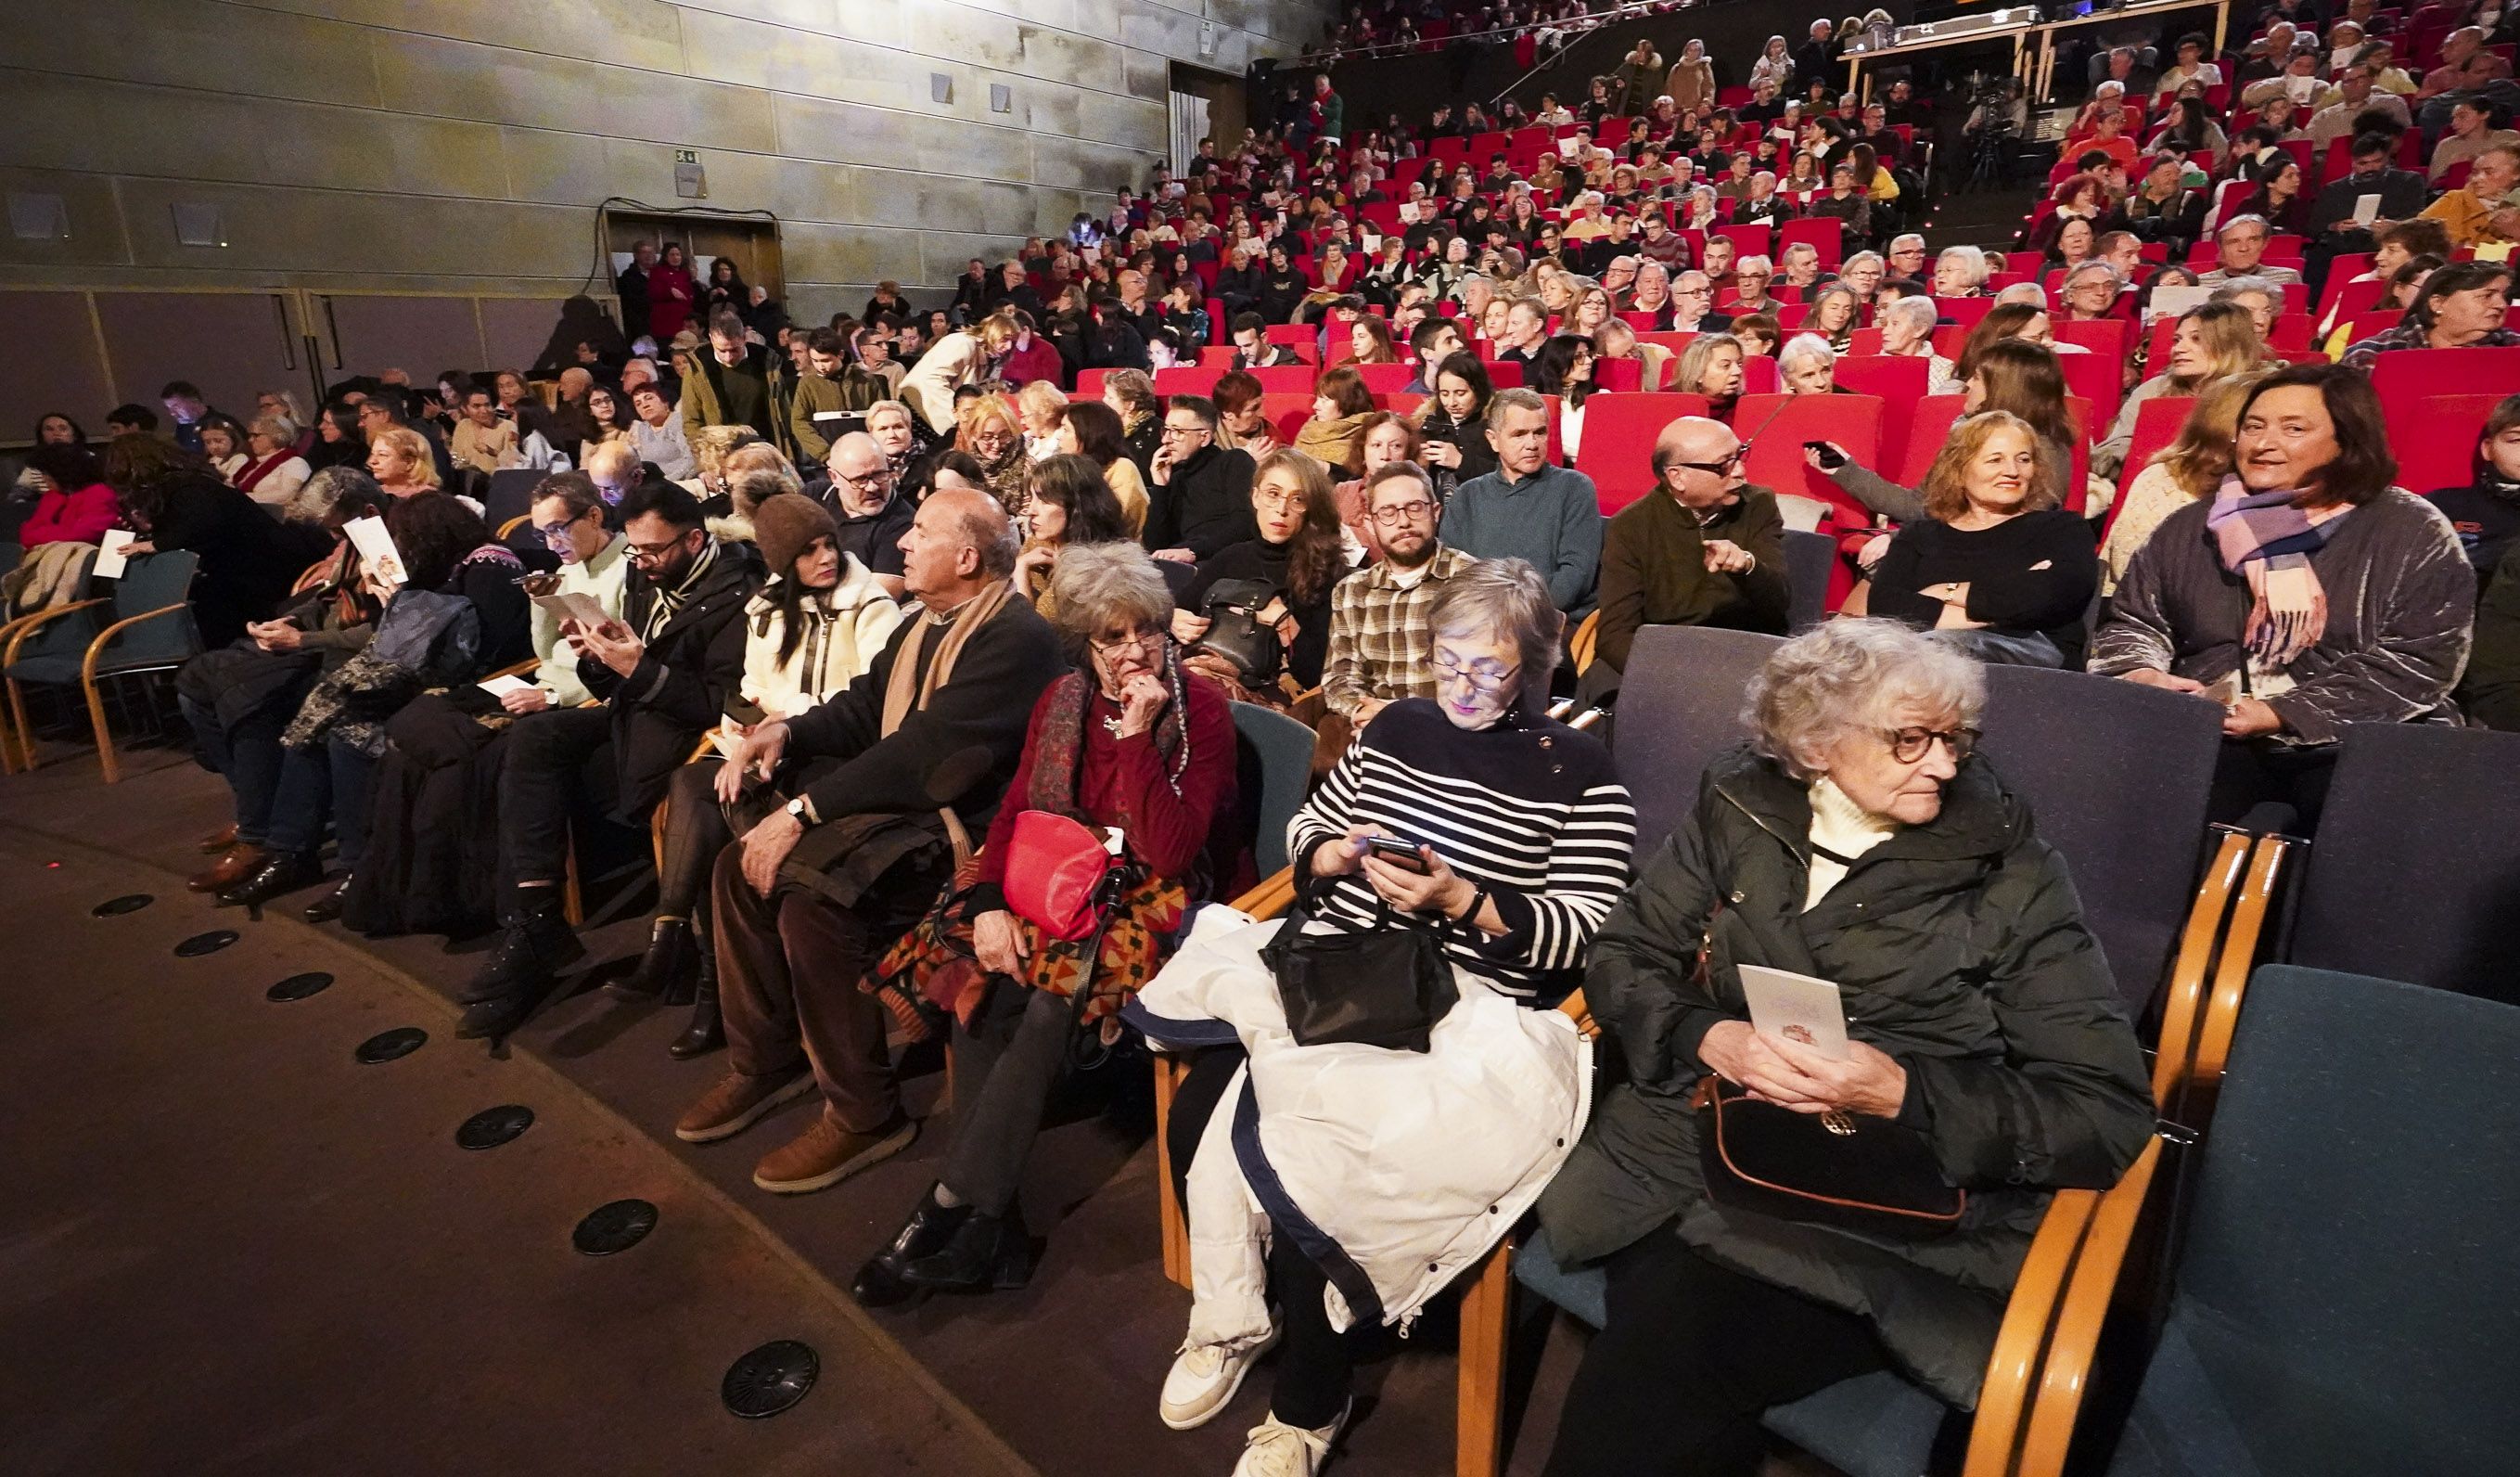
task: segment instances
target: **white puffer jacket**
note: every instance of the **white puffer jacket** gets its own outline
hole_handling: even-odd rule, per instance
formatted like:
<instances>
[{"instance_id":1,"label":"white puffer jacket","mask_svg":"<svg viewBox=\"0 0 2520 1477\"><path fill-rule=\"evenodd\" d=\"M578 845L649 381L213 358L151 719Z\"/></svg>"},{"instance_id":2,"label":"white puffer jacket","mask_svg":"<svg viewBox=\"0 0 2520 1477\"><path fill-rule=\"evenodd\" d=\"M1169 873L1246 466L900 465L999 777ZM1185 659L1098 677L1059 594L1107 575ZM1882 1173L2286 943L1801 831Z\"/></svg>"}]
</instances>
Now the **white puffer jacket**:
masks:
<instances>
[{"instance_id":1,"label":"white puffer jacket","mask_svg":"<svg viewBox=\"0 0 2520 1477\"><path fill-rule=\"evenodd\" d=\"M1476 976L1455 969L1461 998L1434 1029L1426 1054L1351 1044L1298 1047L1287 1030L1274 977L1258 951L1280 929L1225 906L1201 908L1184 945L1126 1011L1149 1039L1176 1047L1240 1041L1250 1060L1222 1098L1190 1170L1188 1214L1193 1280L1192 1342L1244 1347L1267 1336L1265 1237L1273 1224L1323 1269L1329 1284L1325 1303L1333 1328L1369 1321L1401 1325L1508 1231L1561 1166L1581 1135L1590 1108L1591 1045L1562 1012L1522 1007Z\"/></svg>"}]
</instances>

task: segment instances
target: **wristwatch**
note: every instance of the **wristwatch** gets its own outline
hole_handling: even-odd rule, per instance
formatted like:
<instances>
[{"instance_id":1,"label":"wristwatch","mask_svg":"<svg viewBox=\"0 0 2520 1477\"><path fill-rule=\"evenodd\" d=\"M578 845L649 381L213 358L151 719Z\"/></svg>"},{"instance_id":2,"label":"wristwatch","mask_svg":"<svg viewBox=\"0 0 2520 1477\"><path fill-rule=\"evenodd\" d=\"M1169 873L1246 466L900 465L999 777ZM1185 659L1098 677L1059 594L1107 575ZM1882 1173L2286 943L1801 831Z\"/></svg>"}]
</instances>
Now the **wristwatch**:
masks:
<instances>
[{"instance_id":1,"label":"wristwatch","mask_svg":"<svg viewBox=\"0 0 2520 1477\"><path fill-rule=\"evenodd\" d=\"M786 812L801 824L810 826L813 822L813 818L809 812L806 800L801 796L789 801L785 808Z\"/></svg>"}]
</instances>

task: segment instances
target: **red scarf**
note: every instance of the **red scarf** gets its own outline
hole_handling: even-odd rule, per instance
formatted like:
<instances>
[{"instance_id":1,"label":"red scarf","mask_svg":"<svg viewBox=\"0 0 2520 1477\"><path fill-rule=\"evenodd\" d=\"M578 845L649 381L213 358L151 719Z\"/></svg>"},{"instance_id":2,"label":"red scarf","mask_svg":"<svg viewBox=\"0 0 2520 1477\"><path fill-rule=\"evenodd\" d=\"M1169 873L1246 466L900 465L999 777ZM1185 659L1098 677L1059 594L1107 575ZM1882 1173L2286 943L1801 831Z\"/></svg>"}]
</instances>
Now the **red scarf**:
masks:
<instances>
[{"instance_id":1,"label":"red scarf","mask_svg":"<svg viewBox=\"0 0 2520 1477\"><path fill-rule=\"evenodd\" d=\"M240 471L234 485L237 489L249 494L257 484L268 474L297 455L295 448L285 448L269 457L251 463Z\"/></svg>"}]
</instances>

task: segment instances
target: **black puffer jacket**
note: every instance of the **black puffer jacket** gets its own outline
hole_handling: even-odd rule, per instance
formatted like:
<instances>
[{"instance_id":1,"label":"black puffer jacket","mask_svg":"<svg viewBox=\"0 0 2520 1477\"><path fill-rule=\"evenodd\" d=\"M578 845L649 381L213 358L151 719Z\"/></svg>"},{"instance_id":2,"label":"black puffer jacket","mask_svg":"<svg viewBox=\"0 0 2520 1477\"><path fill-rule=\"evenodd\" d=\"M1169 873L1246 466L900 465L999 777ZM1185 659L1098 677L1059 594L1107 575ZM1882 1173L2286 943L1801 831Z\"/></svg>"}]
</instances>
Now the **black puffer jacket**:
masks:
<instances>
[{"instance_id":1,"label":"black puffer jacket","mask_svg":"<svg viewBox=\"0 0 2520 1477\"><path fill-rule=\"evenodd\" d=\"M2051 1189L2109 1186L2139 1153L2153 1123L2142 1057L2062 863L1982 759L1961 767L1934 823L1903 830L1865 854L1817 906L1806 911L1811 815L1806 785L1744 748L1710 764L1692 819L1655 854L1597 937L1586 977L1587 1003L1625 1059L1632 1081L1607 1094L1586 1138L1539 1205L1552 1243L1569 1264L1593 1260L1670 1227L1712 1260L1868 1317L1905 1369L1949 1404L1972 1408L2006 1299ZM1690 1091L1706 1072L1695 1047L1714 1023L1748 1018L1735 966L1757 962L1840 983L1852 1035L1898 1058L1910 1076L1903 1119L1926 1134L1949 1180L1970 1191L1964 1225L1936 1241L1894 1242L1716 1207L1703 1187ZM1711 999L1690 982L1701 940L1710 937Z\"/></svg>"}]
</instances>

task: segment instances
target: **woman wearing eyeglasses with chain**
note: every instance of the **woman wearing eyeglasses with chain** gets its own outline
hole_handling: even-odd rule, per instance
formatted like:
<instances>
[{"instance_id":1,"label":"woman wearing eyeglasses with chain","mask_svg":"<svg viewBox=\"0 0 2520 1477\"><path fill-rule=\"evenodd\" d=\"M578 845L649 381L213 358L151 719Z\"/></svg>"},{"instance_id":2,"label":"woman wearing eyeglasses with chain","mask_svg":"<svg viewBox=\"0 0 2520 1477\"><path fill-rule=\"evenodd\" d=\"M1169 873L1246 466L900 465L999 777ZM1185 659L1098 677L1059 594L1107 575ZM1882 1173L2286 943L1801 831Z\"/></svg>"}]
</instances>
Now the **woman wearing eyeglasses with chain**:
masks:
<instances>
[{"instance_id":1,"label":"woman wearing eyeglasses with chain","mask_svg":"<svg viewBox=\"0 0 2520 1477\"><path fill-rule=\"evenodd\" d=\"M1856 1376L1891 1369L1957 1408L1973 1408L2013 1280L2054 1190L2109 1187L2137 1156L2154 1124L2141 1052L2061 860L1974 748L1987 689L1982 668L1946 644L1887 621L1838 620L1780 645L1750 685L1742 715L1750 741L1707 765L1693 813L1650 858L1592 944L1583 1004L1627 1072L1595 1110L1583 1141L1538 1202L1548 1253L1563 1268L1605 1267L1607 1316L1571 1382L1548 1477L1623 1477L1646 1472L1751 1477L1764 1459L1761 1413ZM1772 1032L1752 1025L1749 966L1789 971L1834 984L1847 1043L1833 1056L1800 1020ZM1770 1193L1730 1169L1752 1151L1745 1123L1765 1146L1816 1134L1850 1145L1840 1158L1791 1153L1759 1159ZM1914 1215L1899 1232L1846 1202L1867 1198ZM1827 1173L1861 1153L1867 1184Z\"/></svg>"},{"instance_id":2,"label":"woman wearing eyeglasses with chain","mask_svg":"<svg viewBox=\"0 0 2520 1477\"><path fill-rule=\"evenodd\" d=\"M1425 619L1436 697L1393 700L1374 716L1288 826L1303 918L1199 931L1143 994L1131 1016L1155 1039L1208 1047L1177 1093L1169 1126L1176 1166L1185 1165L1194 1301L1188 1335L1163 1386L1158 1414L1173 1429L1194 1428L1225 1412L1254 1359L1277 1346L1275 1386L1237 1473L1314 1473L1349 1414L1353 1326L1411 1325L1421 1308L1508 1229L1572 1147L1586 1107L1589 1048L1558 1003L1576 982L1592 936L1628 882L1635 811L1602 742L1545 715L1564 620L1533 566L1509 558L1481 561L1449 576ZM1459 998L1430 1025L1422 1052L1332 1040L1298 1045L1262 946L1296 929L1382 932L1404 924L1430 931Z\"/></svg>"}]
</instances>

